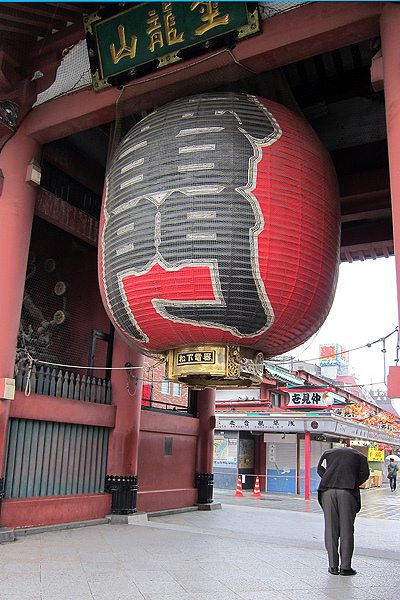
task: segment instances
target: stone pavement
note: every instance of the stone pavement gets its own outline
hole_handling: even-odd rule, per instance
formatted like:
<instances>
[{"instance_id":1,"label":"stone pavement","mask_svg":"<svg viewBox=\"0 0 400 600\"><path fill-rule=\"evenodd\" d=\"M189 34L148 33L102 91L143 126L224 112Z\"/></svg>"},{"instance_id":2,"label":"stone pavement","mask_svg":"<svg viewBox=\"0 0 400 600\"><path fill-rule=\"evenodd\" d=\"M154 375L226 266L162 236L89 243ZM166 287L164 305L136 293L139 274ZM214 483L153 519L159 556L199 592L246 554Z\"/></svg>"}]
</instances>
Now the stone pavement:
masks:
<instances>
[{"instance_id":1,"label":"stone pavement","mask_svg":"<svg viewBox=\"0 0 400 600\"><path fill-rule=\"evenodd\" d=\"M222 510L184 512L147 517L143 515L130 519L134 524L111 524L50 531L28 535L20 534L14 542L0 545L0 600L306 600L398 600L400 593L400 491L393 493L386 487L362 491L363 508L356 520L356 546L353 565L359 572L354 578L328 575L326 554L323 544L323 516L315 497L308 501L301 498L263 493L261 499L252 498L249 491L244 498L232 497L233 492L215 490L214 501L222 503Z\"/></svg>"}]
</instances>

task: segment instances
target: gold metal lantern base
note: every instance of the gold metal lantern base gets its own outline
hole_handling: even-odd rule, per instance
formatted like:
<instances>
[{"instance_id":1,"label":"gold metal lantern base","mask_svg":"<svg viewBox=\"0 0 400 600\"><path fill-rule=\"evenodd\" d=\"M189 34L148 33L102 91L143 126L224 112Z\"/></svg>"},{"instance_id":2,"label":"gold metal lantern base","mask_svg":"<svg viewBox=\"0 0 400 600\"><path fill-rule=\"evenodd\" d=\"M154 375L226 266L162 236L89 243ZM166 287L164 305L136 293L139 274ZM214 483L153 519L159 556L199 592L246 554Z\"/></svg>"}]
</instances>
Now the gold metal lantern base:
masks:
<instances>
[{"instance_id":1,"label":"gold metal lantern base","mask_svg":"<svg viewBox=\"0 0 400 600\"><path fill-rule=\"evenodd\" d=\"M183 347L169 350L166 354L166 379L184 384L195 389L226 387L257 387L262 383L264 357L262 353L246 347L227 345L206 345Z\"/></svg>"}]
</instances>

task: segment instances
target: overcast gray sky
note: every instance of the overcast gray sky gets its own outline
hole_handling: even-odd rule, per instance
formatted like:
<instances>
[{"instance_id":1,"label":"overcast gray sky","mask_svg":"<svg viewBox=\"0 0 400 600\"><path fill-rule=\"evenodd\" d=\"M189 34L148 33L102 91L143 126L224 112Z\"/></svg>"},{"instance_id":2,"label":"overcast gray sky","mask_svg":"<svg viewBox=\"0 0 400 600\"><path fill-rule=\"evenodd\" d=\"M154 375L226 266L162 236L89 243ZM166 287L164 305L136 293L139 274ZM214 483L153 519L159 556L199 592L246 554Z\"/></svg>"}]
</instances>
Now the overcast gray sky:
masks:
<instances>
[{"instance_id":1,"label":"overcast gray sky","mask_svg":"<svg viewBox=\"0 0 400 600\"><path fill-rule=\"evenodd\" d=\"M341 264L338 284L332 308L325 322L317 334L307 342L289 353L302 360L317 359L319 355L319 344L338 343L349 350L360 347L386 336L398 326L397 293L394 257L373 260L359 261ZM384 369L382 347L382 341L367 348L350 352L350 372L353 371L359 384L380 384L375 386L386 390L384 383ZM397 338L397 332L386 340L386 375L389 365L395 365ZM318 364L318 360L311 360Z\"/></svg>"}]
</instances>

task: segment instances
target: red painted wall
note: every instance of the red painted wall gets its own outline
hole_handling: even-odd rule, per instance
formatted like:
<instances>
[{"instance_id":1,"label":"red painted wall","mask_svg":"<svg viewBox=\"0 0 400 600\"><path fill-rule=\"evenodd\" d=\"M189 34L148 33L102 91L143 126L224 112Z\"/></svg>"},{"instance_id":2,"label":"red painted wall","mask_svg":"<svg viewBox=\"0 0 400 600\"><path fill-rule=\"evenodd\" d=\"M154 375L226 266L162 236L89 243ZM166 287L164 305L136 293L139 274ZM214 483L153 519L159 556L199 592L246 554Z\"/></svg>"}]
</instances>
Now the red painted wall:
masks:
<instances>
[{"instance_id":1,"label":"red painted wall","mask_svg":"<svg viewBox=\"0 0 400 600\"><path fill-rule=\"evenodd\" d=\"M111 495L107 494L87 494L83 495L31 498L2 500L1 521L2 526L17 528L39 526L82 521L101 518L110 513L111 503Z\"/></svg>"},{"instance_id":2,"label":"red painted wall","mask_svg":"<svg viewBox=\"0 0 400 600\"><path fill-rule=\"evenodd\" d=\"M10 409L10 417L25 419L41 420L68 423L74 423L105 427L115 427L116 407L112 405L99 404L95 403L34 394L28 397L25 396L24 392L16 391Z\"/></svg>"},{"instance_id":3,"label":"red painted wall","mask_svg":"<svg viewBox=\"0 0 400 600\"><path fill-rule=\"evenodd\" d=\"M104 310L98 289L96 251L92 248L44 221L36 217L31 249L36 255L36 274L40 294L34 299L39 309L46 310L41 303L49 294L51 298L46 309L50 315L61 307L59 298L54 294L52 278L40 266L45 258L54 258L60 266L60 276L68 285L67 322L61 327L52 347L52 352L58 360L68 363L87 365L91 328L109 332L109 320ZM140 397L138 403L140 423L138 478L139 488L137 510L148 511L194 505L197 500L197 490L194 486L199 428L199 420L181 415L140 411ZM11 527L35 526L100 518L110 513L111 495L106 494L46 497L3 500L0 524ZM125 370L113 371L113 406L108 406L37 395L27 398L23 392L18 392L11 406L14 417L97 424L110 427L110 450L112 446L113 431L120 407L117 401L121 393L126 393L128 404L133 402L126 389L127 376ZM161 383L165 365L161 365L152 373L154 385L154 396L167 402L187 404L187 388L182 387L182 394L180 398L161 393ZM118 340L114 340L114 366L123 366L128 359L134 364L133 357L117 354ZM172 438L172 455L164 454L166 436ZM105 358L100 351L96 357L96 364L105 364ZM137 444L137 439L135 435L123 443ZM125 474L125 469L117 468L117 474ZM155 358L147 360L148 364L154 364ZM78 369L81 376L86 372ZM97 372L97 377L104 374ZM128 454L133 461L132 453Z\"/></svg>"},{"instance_id":4,"label":"red painted wall","mask_svg":"<svg viewBox=\"0 0 400 600\"><path fill-rule=\"evenodd\" d=\"M170 414L152 412L142 410L138 465L138 492L137 507L139 511L149 511L194 505L197 500L197 490L194 486L196 462L196 452L199 423L198 419ZM172 438L172 455L165 455L165 438Z\"/></svg>"}]
</instances>

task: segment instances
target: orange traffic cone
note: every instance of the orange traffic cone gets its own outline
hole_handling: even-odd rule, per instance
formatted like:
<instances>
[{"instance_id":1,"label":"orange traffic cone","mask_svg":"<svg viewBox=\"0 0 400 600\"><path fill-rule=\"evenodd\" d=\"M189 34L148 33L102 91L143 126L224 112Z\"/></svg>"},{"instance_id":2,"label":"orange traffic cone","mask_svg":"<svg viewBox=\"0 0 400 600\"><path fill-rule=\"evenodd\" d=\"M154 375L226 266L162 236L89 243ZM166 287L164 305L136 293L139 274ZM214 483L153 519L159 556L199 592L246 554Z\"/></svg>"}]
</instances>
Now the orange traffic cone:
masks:
<instances>
[{"instance_id":1,"label":"orange traffic cone","mask_svg":"<svg viewBox=\"0 0 400 600\"><path fill-rule=\"evenodd\" d=\"M238 478L236 492L233 496L237 496L244 497L244 495L242 492L242 484L241 477L239 474Z\"/></svg>"},{"instance_id":2,"label":"orange traffic cone","mask_svg":"<svg viewBox=\"0 0 400 600\"><path fill-rule=\"evenodd\" d=\"M260 489L259 476L256 476L254 491L252 495L250 496L257 498L262 498L260 491Z\"/></svg>"}]
</instances>

